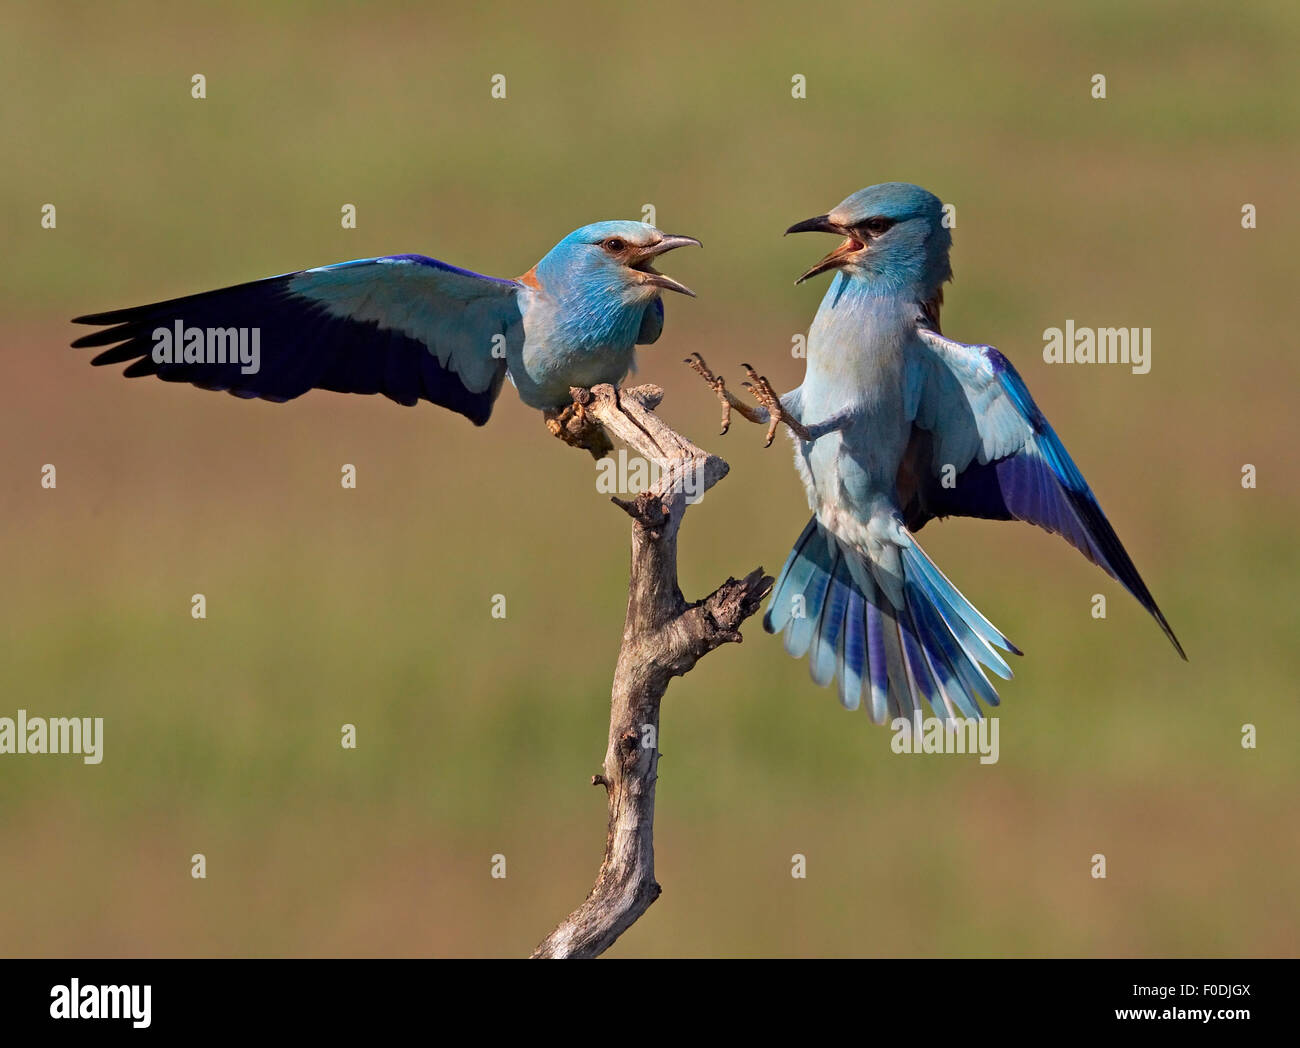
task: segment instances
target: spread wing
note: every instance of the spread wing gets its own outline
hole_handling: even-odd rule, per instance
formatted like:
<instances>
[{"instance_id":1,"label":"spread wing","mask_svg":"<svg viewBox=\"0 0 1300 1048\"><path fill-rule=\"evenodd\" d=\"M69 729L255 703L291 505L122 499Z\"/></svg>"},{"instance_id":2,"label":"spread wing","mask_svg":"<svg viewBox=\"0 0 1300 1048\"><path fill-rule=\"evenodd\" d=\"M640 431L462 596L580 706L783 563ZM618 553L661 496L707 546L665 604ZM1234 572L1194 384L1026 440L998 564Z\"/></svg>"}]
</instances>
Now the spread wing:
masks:
<instances>
[{"instance_id":1,"label":"spread wing","mask_svg":"<svg viewBox=\"0 0 1300 1048\"><path fill-rule=\"evenodd\" d=\"M914 531L932 519L951 515L1025 521L1059 534L1124 586L1151 613L1184 659L1184 652L1084 478L1010 362L992 346L963 344L922 328L919 352L909 359L907 379L908 411L913 423L912 437L899 479L906 525Z\"/></svg>"},{"instance_id":2,"label":"spread wing","mask_svg":"<svg viewBox=\"0 0 1300 1048\"><path fill-rule=\"evenodd\" d=\"M95 365L130 362L124 373L129 377L148 375L248 398L285 401L314 389L384 395L407 407L422 399L449 408L481 426L488 418L506 372L506 349L522 345L523 328L515 281L486 277L421 255L397 255L340 263L158 303L78 317L74 322L104 327L73 342L73 347L112 346L92 359Z\"/></svg>"}]
</instances>

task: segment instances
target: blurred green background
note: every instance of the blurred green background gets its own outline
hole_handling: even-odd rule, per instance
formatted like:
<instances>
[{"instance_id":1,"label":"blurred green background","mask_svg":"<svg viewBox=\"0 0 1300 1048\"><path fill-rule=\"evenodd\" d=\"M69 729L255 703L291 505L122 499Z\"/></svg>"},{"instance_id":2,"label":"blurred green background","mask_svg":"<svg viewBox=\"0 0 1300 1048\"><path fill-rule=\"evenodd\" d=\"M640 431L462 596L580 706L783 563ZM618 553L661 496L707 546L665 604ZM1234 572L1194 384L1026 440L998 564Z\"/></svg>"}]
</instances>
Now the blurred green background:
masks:
<instances>
[{"instance_id":1,"label":"blurred green background","mask_svg":"<svg viewBox=\"0 0 1300 1048\"><path fill-rule=\"evenodd\" d=\"M11 955L523 955L587 893L603 852L604 795L587 784L606 748L608 689L625 607L628 523L596 490L590 459L555 442L508 388L485 431L431 407L320 393L280 406L121 377L70 348L69 317L364 255L417 251L498 276L522 273L570 228L655 207L659 226L704 240L664 267L700 294L670 301L664 339L641 354L641 377L665 385L667 420L732 463L732 475L686 518L682 586L694 598L759 564L777 570L808 515L784 437L767 452L753 426L716 438L716 402L680 362L696 349L734 383L751 359L783 390L800 381L790 338L807 327L823 288L791 283L828 245L780 232L864 185L892 179L919 182L958 207L945 333L997 345L1016 363L1078 461L1189 652L1183 665L1136 603L1058 539L1024 526L953 520L926 528L922 542L971 600L1028 653L1002 691L1001 762L892 755L889 732L843 710L757 624L671 687L664 704L656 844L663 895L611 955L1295 955L1300 937L1297 586L1296 351L1286 306L1294 296L1300 11L1294 4L660 4L650 5L116 5L6 4L0 46L5 381L0 386L1 714L104 716L105 759L0 757L0 952ZM1075 323L1153 328L1153 370L1045 366L1042 329ZM342 723L358 725L359 749L340 749ZM340 489L341 464L358 465L358 489ZM191 620L189 596L202 592L209 618ZM39 487L42 464L57 465L57 490ZM358 229L340 228L342 204L357 205ZM190 878L194 852L207 855L208 879ZM1258 229L1241 229L1242 204L1258 207ZM790 877L792 854L807 855L808 879ZM42 204L57 205L57 229L40 228ZM1258 467L1258 489L1242 490L1242 464ZM1258 750L1241 748L1244 723L1258 726ZM1108 596L1108 618L1090 617L1093 593ZM1089 876L1094 853L1107 855L1108 879ZM489 97L494 73L507 76L507 100ZM207 76L207 99L190 98L192 74ZM494 593L507 595L507 619L489 616ZM1108 98L1091 98L1092 74L1107 76ZM807 76L807 99L791 99L793 74Z\"/></svg>"}]
</instances>

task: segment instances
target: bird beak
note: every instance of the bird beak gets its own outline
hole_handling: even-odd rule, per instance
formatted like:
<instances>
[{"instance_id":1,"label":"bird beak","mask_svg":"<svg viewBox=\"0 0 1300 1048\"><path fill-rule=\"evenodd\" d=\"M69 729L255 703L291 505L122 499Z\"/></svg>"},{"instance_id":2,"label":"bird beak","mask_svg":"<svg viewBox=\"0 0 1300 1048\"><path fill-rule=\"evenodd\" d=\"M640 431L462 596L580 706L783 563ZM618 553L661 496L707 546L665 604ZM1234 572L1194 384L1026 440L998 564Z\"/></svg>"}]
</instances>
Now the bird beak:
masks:
<instances>
[{"instance_id":1,"label":"bird beak","mask_svg":"<svg viewBox=\"0 0 1300 1048\"><path fill-rule=\"evenodd\" d=\"M811 231L837 234L846 237L844 242L805 272L794 282L797 285L820 273L843 265L853 253L861 249L864 245L854 237L851 232L831 221L828 215L820 215L795 224L786 230L786 234Z\"/></svg>"},{"instance_id":2,"label":"bird beak","mask_svg":"<svg viewBox=\"0 0 1300 1048\"><path fill-rule=\"evenodd\" d=\"M659 241L641 250L631 262L631 268L644 275L642 284L678 292L694 298L696 293L685 285L655 270L650 261L657 256L680 247L691 245L702 247L700 240L687 236L665 234Z\"/></svg>"}]
</instances>

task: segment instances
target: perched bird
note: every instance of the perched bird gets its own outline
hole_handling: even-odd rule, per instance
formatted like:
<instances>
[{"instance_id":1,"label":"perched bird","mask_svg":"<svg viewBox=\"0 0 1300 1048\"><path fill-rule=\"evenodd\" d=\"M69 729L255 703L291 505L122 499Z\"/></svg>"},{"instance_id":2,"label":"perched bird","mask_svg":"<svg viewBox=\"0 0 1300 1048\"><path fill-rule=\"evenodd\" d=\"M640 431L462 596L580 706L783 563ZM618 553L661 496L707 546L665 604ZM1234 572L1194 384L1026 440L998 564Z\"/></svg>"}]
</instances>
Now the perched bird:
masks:
<instances>
[{"instance_id":1,"label":"perched bird","mask_svg":"<svg viewBox=\"0 0 1300 1048\"><path fill-rule=\"evenodd\" d=\"M981 717L980 701L995 706L999 700L983 668L1009 679L1010 667L997 649L1021 654L943 575L913 537L930 520L950 515L1030 522L1060 535L1119 582L1153 615L1182 657L1186 656L1084 479L1011 363L992 346L958 343L939 333L942 285L951 278L950 237L939 198L912 184L886 182L854 193L828 213L793 225L787 232L819 231L840 235L844 241L795 282L830 270L835 274L809 332L803 385L778 399L765 379L746 366L758 408L750 408L733 396L698 356L688 362L713 385L724 404L724 433L732 406L752 421L769 424L767 444L781 422L791 430L796 463L814 514L790 554L772 592L764 623L796 658L809 654L811 675L822 686L837 678L840 703L853 710L865 699L873 722L923 715L922 698L940 718Z\"/></svg>"},{"instance_id":2,"label":"perched bird","mask_svg":"<svg viewBox=\"0 0 1300 1048\"><path fill-rule=\"evenodd\" d=\"M129 362L127 377L148 375L244 397L286 402L313 389L383 395L408 407L423 399L461 413L477 425L486 423L505 376L510 377L524 403L559 417L574 409L569 388L620 382L634 365L634 346L655 343L663 327L662 289L695 295L687 286L654 270L653 259L682 245L700 245L695 238L666 234L640 221L607 221L585 226L566 236L527 273L515 280L487 277L419 254L395 255L340 263L143 306L77 317L74 322L105 327L73 342L73 347L113 346L92 359L95 365Z\"/></svg>"}]
</instances>

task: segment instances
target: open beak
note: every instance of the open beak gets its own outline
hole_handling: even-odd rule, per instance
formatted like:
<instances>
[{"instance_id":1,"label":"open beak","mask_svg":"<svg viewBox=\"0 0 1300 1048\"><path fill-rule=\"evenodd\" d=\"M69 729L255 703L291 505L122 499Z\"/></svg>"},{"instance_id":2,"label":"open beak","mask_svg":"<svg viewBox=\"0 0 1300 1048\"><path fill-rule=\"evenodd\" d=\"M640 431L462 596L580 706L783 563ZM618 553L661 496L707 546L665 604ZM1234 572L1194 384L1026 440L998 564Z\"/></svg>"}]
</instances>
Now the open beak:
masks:
<instances>
[{"instance_id":1,"label":"open beak","mask_svg":"<svg viewBox=\"0 0 1300 1048\"><path fill-rule=\"evenodd\" d=\"M832 222L827 215L821 215L797 223L786 230L786 234L812 231L836 234L846 237L844 242L810 268L795 281L796 285L820 273L843 265L850 256L864 247L863 243L855 238L850 231Z\"/></svg>"},{"instance_id":2,"label":"open beak","mask_svg":"<svg viewBox=\"0 0 1300 1048\"><path fill-rule=\"evenodd\" d=\"M695 292L685 285L655 270L651 262L655 257L677 248L690 245L702 247L700 240L687 236L665 234L659 241L641 250L630 263L632 269L644 275L643 284L678 292L695 298Z\"/></svg>"}]
</instances>

